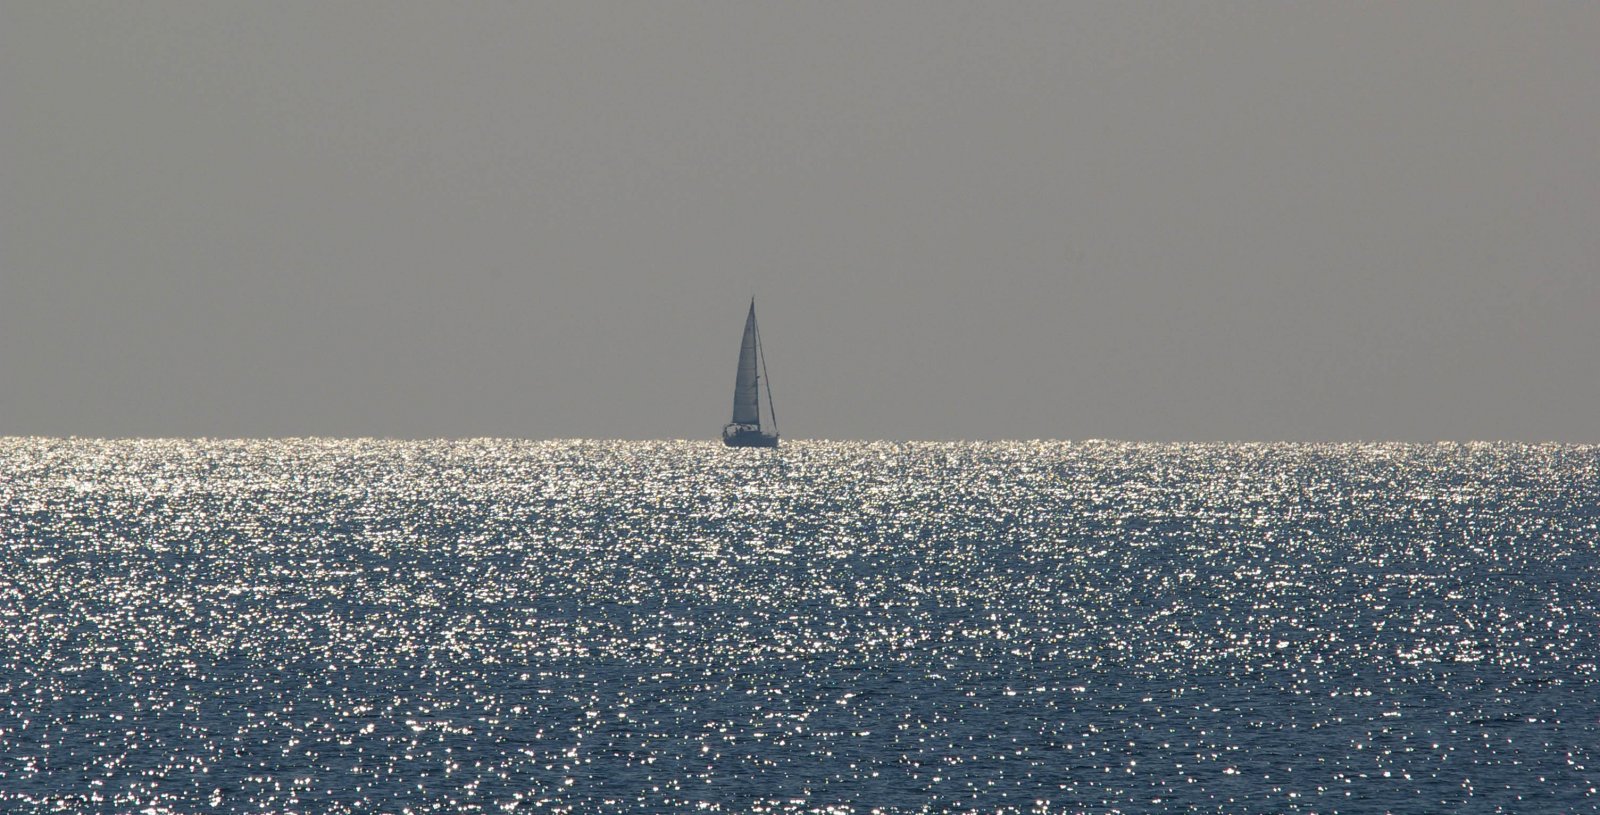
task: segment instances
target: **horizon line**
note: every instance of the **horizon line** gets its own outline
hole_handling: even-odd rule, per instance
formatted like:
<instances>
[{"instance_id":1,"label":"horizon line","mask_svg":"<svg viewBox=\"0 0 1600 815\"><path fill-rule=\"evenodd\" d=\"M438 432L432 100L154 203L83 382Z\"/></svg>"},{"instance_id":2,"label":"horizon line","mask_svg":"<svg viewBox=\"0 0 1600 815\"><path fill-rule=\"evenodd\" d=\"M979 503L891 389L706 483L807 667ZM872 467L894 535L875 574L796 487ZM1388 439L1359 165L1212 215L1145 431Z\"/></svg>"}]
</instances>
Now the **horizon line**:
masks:
<instances>
[{"instance_id":1,"label":"horizon line","mask_svg":"<svg viewBox=\"0 0 1600 815\"><path fill-rule=\"evenodd\" d=\"M1600 446L1600 442L1569 441L1549 439L1533 441L1512 438L1496 439L1438 439L1426 441L1398 439L1150 439L1033 437L977 438L818 438L788 439L783 441L795 443L929 444L1088 444L1179 445L1394 445L1421 446L1519 445L1526 446ZM665 438L462 436L407 437L383 435L361 436L290 435L278 436L111 436L47 435L0 435L0 443L18 441L131 442L273 442L306 441L389 442L481 442L485 441L535 443L693 443L720 444L720 439L713 437L687 437Z\"/></svg>"}]
</instances>

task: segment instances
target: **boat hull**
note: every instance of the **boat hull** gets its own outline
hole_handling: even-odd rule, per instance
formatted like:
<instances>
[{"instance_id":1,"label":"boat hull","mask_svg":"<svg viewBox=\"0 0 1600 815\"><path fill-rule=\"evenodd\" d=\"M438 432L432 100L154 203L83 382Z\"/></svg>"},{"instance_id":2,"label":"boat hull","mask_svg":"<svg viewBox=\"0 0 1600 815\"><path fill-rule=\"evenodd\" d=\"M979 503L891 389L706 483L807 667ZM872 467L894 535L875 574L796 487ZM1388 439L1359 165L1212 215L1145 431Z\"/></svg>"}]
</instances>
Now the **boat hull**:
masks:
<instances>
[{"instance_id":1,"label":"boat hull","mask_svg":"<svg viewBox=\"0 0 1600 815\"><path fill-rule=\"evenodd\" d=\"M723 442L727 447L775 448L778 446L779 437L775 434L768 434L755 430L747 430L727 433L723 435Z\"/></svg>"}]
</instances>

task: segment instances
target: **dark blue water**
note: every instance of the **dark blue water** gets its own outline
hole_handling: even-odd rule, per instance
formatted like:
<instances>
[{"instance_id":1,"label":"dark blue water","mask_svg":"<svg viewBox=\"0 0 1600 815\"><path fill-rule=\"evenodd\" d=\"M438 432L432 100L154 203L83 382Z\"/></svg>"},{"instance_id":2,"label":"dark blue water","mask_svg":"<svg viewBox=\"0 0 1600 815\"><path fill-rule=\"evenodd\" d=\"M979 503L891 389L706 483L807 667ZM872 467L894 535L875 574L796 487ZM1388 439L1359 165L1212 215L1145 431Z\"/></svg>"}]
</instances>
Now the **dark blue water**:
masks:
<instances>
[{"instance_id":1,"label":"dark blue water","mask_svg":"<svg viewBox=\"0 0 1600 815\"><path fill-rule=\"evenodd\" d=\"M0 812L1595 812L1600 804L1600 447L1497 445L791 444L775 453L692 443L107 442L0 440Z\"/></svg>"}]
</instances>

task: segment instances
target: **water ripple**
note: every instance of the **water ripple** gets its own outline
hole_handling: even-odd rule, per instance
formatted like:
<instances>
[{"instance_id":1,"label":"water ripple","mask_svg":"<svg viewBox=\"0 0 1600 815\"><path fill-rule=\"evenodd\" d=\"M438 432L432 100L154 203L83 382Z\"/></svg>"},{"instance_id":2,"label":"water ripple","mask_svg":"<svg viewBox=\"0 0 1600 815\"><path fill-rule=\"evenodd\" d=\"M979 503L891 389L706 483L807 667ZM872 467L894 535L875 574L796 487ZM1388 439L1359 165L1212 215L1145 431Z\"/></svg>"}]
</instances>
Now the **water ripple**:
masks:
<instances>
[{"instance_id":1,"label":"water ripple","mask_svg":"<svg viewBox=\"0 0 1600 815\"><path fill-rule=\"evenodd\" d=\"M23 812L516 812L1109 812L1593 811L1599 807L1600 448L1550 445L1257 445L792 443L776 453L681 442L104 441L8 439L0 450L0 810Z\"/></svg>"}]
</instances>

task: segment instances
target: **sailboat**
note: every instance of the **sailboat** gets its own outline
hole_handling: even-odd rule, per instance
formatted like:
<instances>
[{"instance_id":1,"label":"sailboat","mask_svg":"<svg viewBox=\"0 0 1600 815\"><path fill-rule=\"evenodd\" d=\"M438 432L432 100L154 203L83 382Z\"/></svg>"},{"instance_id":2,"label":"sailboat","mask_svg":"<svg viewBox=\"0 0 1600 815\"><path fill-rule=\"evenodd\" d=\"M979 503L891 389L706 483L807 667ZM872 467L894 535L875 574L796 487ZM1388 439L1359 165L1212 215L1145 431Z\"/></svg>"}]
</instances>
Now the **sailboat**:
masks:
<instances>
[{"instance_id":1,"label":"sailboat","mask_svg":"<svg viewBox=\"0 0 1600 815\"><path fill-rule=\"evenodd\" d=\"M778 446L779 436L760 338L752 297L741 343L731 422L724 427L722 437L728 447L753 447L774 448ZM767 381L768 411L772 418L771 433L763 432L759 397L763 379Z\"/></svg>"}]
</instances>

